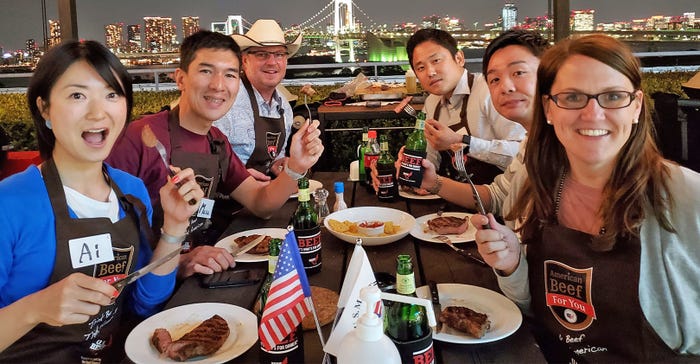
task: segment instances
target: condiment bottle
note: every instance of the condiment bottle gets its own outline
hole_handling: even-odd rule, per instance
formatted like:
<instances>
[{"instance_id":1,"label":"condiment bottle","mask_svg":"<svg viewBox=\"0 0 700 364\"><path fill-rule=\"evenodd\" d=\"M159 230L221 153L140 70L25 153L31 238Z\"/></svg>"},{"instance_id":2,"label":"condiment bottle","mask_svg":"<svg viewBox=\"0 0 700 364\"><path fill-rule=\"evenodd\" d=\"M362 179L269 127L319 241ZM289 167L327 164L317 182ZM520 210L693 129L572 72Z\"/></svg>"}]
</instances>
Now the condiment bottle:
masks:
<instances>
[{"instance_id":1,"label":"condiment bottle","mask_svg":"<svg viewBox=\"0 0 700 364\"><path fill-rule=\"evenodd\" d=\"M302 327L300 323L295 330L286 337L277 345L269 350L260 345L260 363L304 362L303 331ZM281 239L273 238L269 244L268 273L256 300L257 304L255 305L257 318L259 322L267 300L276 267L280 250Z\"/></svg>"},{"instance_id":2,"label":"condiment bottle","mask_svg":"<svg viewBox=\"0 0 700 364\"><path fill-rule=\"evenodd\" d=\"M388 143L386 135L380 135L380 155L376 165L377 171L377 177L379 181L378 198L381 201L389 202L394 201L398 192L398 187L395 179L396 171L393 157L389 152L388 147Z\"/></svg>"},{"instance_id":3,"label":"condiment bottle","mask_svg":"<svg viewBox=\"0 0 700 364\"><path fill-rule=\"evenodd\" d=\"M413 70L409 68L406 72L405 75L405 80L406 90L407 94L413 94L417 93L417 83L416 76Z\"/></svg>"},{"instance_id":4,"label":"condiment bottle","mask_svg":"<svg viewBox=\"0 0 700 364\"><path fill-rule=\"evenodd\" d=\"M341 341L339 350L337 354L337 364L343 364L359 363L396 364L402 363L398 350L391 340L383 333L383 326L382 321L372 310L380 299L380 290L375 286L363 287L360 291L361 300L366 303L364 314L358 319L356 328L348 333Z\"/></svg>"},{"instance_id":5,"label":"condiment bottle","mask_svg":"<svg viewBox=\"0 0 700 364\"><path fill-rule=\"evenodd\" d=\"M313 274L320 271L322 262L321 253L321 242L320 227L318 223L318 216L310 202L309 181L305 176L298 180L298 205L292 219L292 223L294 228L301 257L307 275Z\"/></svg>"},{"instance_id":6,"label":"condiment bottle","mask_svg":"<svg viewBox=\"0 0 700 364\"><path fill-rule=\"evenodd\" d=\"M337 181L334 183L335 201L333 208L333 212L339 211L347 208L347 205L344 200L344 185L342 181Z\"/></svg>"},{"instance_id":7,"label":"condiment bottle","mask_svg":"<svg viewBox=\"0 0 700 364\"><path fill-rule=\"evenodd\" d=\"M384 317L385 325L385 333L390 337L397 347L402 358L402 362L419 363L434 363L434 352L432 344L432 333L429 326L425 307L415 304L399 302L393 302L387 309ZM397 257L396 289L398 294L407 296L416 297L415 290L415 280L411 256L402 254Z\"/></svg>"},{"instance_id":8,"label":"condiment bottle","mask_svg":"<svg viewBox=\"0 0 700 364\"><path fill-rule=\"evenodd\" d=\"M423 111L418 111L416 118L416 122L414 130L407 139L401 162L398 180L399 184L414 187L420 187L422 182L422 176L423 172L422 161L426 156L427 142L424 132L426 115Z\"/></svg>"}]
</instances>

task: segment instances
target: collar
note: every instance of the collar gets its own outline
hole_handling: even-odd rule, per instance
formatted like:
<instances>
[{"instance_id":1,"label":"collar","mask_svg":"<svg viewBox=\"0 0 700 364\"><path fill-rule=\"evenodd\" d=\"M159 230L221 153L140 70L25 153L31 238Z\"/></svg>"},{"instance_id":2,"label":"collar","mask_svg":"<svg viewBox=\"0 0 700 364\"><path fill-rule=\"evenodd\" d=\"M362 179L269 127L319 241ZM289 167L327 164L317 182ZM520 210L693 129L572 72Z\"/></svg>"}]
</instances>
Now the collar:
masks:
<instances>
[{"instance_id":1,"label":"collar","mask_svg":"<svg viewBox=\"0 0 700 364\"><path fill-rule=\"evenodd\" d=\"M459 81L449 98L442 97L441 102L444 107L450 108L454 108L459 106L465 95L470 94L471 91L468 84L468 70L464 69Z\"/></svg>"}]
</instances>

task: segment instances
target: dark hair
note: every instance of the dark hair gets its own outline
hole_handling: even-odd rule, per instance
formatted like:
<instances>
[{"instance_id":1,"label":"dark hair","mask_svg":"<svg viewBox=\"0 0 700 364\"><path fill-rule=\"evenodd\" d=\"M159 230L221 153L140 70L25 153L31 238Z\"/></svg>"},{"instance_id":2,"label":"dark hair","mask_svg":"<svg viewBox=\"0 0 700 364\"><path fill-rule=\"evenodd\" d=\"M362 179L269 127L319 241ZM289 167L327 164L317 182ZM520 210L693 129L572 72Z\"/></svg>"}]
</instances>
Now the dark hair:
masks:
<instances>
[{"instance_id":1,"label":"dark hair","mask_svg":"<svg viewBox=\"0 0 700 364\"><path fill-rule=\"evenodd\" d=\"M232 37L216 32L201 30L184 39L180 49L180 69L187 71L190 64L195 58L195 55L198 50L203 48L212 49L216 49L231 50L240 61L241 50L238 44L234 41Z\"/></svg>"},{"instance_id":2,"label":"dark hair","mask_svg":"<svg viewBox=\"0 0 700 364\"><path fill-rule=\"evenodd\" d=\"M40 109L35 101L41 96L45 108L50 106L50 94L57 81L71 65L79 61L86 61L117 94L125 97L127 106L126 121L130 119L133 103L133 95L131 78L127 71L118 58L103 45L95 41L82 41L68 40L51 49L41 58L31 79L27 92L27 96L29 107L37 132L39 151L43 160L50 159L55 145L55 137L52 131L47 126Z\"/></svg>"},{"instance_id":3,"label":"dark hair","mask_svg":"<svg viewBox=\"0 0 700 364\"><path fill-rule=\"evenodd\" d=\"M666 215L672 207L671 192L668 188L669 169L654 142L652 121L647 109L647 100L643 100L638 124L632 124L630 137L618 153L616 165L604 190L603 202L600 211L605 229L604 235L592 243L592 250L607 251L613 248L618 236L636 236L645 216L644 208L650 206L661 226L671 232L675 231ZM535 106L533 123L530 128L525 157L525 164L529 177L507 217L510 221L527 215L521 229L524 241L536 235L543 222L556 222L553 191L555 191L563 172L569 169L569 163L564 147L558 139L553 128L547 124L542 101L538 101ZM639 62L628 47L614 38L603 35L593 35L575 39L564 39L543 54L538 70L536 101L549 94L560 67L573 55L581 55L592 58L614 69L629 79L636 91L642 89L642 76Z\"/></svg>"},{"instance_id":4,"label":"dark hair","mask_svg":"<svg viewBox=\"0 0 700 364\"><path fill-rule=\"evenodd\" d=\"M522 46L530 50L533 55L539 58L549 46L549 43L539 32L521 29L511 29L504 32L490 42L485 51L482 61L482 71L485 76L488 71L488 65L493 54L500 49L504 48L511 45L517 45Z\"/></svg>"},{"instance_id":5,"label":"dark hair","mask_svg":"<svg viewBox=\"0 0 700 364\"><path fill-rule=\"evenodd\" d=\"M412 56L416 47L424 42L431 41L450 51L453 58L458 51L458 47L456 39L449 33L443 30L431 28L427 28L425 29L421 29L417 31L411 36L407 42L406 48L409 62L412 68L413 66L413 61Z\"/></svg>"}]
</instances>

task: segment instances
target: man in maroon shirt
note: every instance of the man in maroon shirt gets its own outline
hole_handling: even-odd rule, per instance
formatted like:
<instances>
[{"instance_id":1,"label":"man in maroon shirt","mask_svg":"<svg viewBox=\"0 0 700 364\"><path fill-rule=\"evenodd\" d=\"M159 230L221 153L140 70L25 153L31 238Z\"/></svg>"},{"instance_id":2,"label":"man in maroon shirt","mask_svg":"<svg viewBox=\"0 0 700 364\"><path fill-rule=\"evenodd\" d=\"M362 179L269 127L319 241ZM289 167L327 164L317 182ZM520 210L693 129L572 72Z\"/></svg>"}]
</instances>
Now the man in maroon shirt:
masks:
<instances>
[{"instance_id":1,"label":"man in maroon shirt","mask_svg":"<svg viewBox=\"0 0 700 364\"><path fill-rule=\"evenodd\" d=\"M203 191L212 199L218 195L229 196L260 217L268 217L288 200L289 195L297 191L297 180L316 163L324 149L319 136L318 122L305 123L294 136L290 148L290 157L284 167L285 172L271 182L263 184L252 178L238 157L234 154L227 139L212 123L223 116L232 105L239 88L240 49L232 38L215 32L201 31L185 39L181 47L181 65L175 72L175 79L181 94L179 105L172 110L150 115L129 124L123 136L116 144L107 162L111 165L142 178L149 191L155 211L160 204L157 191L167 180L169 173L155 148L144 145L142 138L143 129L147 124L160 142L164 144L171 166L194 168ZM196 272L207 274L227 269L234 265L234 258L224 249L201 245L180 257L179 277L186 277ZM154 217L154 227L158 223Z\"/></svg>"}]
</instances>

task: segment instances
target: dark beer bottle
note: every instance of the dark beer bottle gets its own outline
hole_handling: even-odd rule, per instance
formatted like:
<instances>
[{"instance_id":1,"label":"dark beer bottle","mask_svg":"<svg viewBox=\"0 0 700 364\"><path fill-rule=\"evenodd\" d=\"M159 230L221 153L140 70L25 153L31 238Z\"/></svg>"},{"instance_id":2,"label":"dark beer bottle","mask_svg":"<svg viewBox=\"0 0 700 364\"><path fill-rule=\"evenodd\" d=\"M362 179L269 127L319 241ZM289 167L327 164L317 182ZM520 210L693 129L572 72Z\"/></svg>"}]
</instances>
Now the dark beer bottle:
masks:
<instances>
[{"instance_id":1,"label":"dark beer bottle","mask_svg":"<svg viewBox=\"0 0 700 364\"><path fill-rule=\"evenodd\" d=\"M385 322L385 332L398 348L403 363L434 363L434 352L431 333L426 315L426 311L423 306L399 302L394 302L386 309ZM416 297L415 281L411 255L398 255L397 260L396 289L398 294Z\"/></svg>"},{"instance_id":2,"label":"dark beer bottle","mask_svg":"<svg viewBox=\"0 0 700 364\"><path fill-rule=\"evenodd\" d=\"M269 350L260 345L260 363L280 363L287 362L292 363L304 361L303 337L303 330L300 323L294 332L291 333L286 337L277 345ZM269 245L268 273L258 295L255 306L257 309L255 313L260 321L270 289L280 250L281 239L272 238Z\"/></svg>"},{"instance_id":3,"label":"dark beer bottle","mask_svg":"<svg viewBox=\"0 0 700 364\"><path fill-rule=\"evenodd\" d=\"M377 130L369 130L368 135L368 140L367 144L365 148L364 157L364 164L366 179L366 185L369 190L374 194L374 189L371 176L371 170L370 168L372 163L378 160L380 152L380 147L377 141Z\"/></svg>"},{"instance_id":4,"label":"dark beer bottle","mask_svg":"<svg viewBox=\"0 0 700 364\"><path fill-rule=\"evenodd\" d=\"M389 152L388 147L388 143L386 135L380 135L380 155L376 166L378 174L377 177L379 181L378 197L380 201L385 201L389 202L393 201L398 193L398 187L395 180L396 171L394 163L395 161L393 157Z\"/></svg>"},{"instance_id":5,"label":"dark beer bottle","mask_svg":"<svg viewBox=\"0 0 700 364\"><path fill-rule=\"evenodd\" d=\"M293 216L292 224L294 228L301 257L307 275L313 274L320 271L322 262L321 253L321 242L320 227L318 223L318 216L310 201L309 183L308 178L304 177L298 180L298 206Z\"/></svg>"},{"instance_id":6,"label":"dark beer bottle","mask_svg":"<svg viewBox=\"0 0 700 364\"><path fill-rule=\"evenodd\" d=\"M426 156L427 141L424 132L426 115L423 111L419 111L416 117L416 122L414 130L407 139L401 162L398 181L402 185L414 187L420 187L422 180L422 161Z\"/></svg>"}]
</instances>

